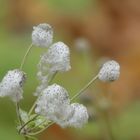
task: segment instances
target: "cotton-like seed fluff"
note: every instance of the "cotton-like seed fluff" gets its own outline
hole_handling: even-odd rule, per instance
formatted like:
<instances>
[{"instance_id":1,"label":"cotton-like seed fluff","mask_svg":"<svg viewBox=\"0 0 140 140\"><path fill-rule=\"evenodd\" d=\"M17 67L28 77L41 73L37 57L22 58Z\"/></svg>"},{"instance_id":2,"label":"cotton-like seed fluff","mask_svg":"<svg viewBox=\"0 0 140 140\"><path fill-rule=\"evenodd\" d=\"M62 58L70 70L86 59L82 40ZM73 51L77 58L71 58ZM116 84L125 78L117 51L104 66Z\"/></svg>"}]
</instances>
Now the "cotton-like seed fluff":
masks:
<instances>
[{"instance_id":1,"label":"cotton-like seed fluff","mask_svg":"<svg viewBox=\"0 0 140 140\"><path fill-rule=\"evenodd\" d=\"M104 64L103 65L99 72L98 78L102 81L105 82L110 82L114 81L118 79L120 75L120 67L119 63L113 60L111 61L109 61Z\"/></svg>"},{"instance_id":2,"label":"cotton-like seed fluff","mask_svg":"<svg viewBox=\"0 0 140 140\"><path fill-rule=\"evenodd\" d=\"M56 84L52 84L54 85L48 86L41 94L42 96L38 99L36 109L35 107L35 112L38 114L45 116L48 120L53 121L59 125L64 128L64 127L68 127L68 126L72 127L81 128L86 122L87 124L88 119L88 115L86 107L85 107L81 104L76 103L70 104L70 101L68 93L64 88Z\"/></svg>"},{"instance_id":3,"label":"cotton-like seed fluff","mask_svg":"<svg viewBox=\"0 0 140 140\"><path fill-rule=\"evenodd\" d=\"M44 47L48 47L52 44L53 40L53 31L52 27L48 24L44 23L40 24L38 26L34 26L33 28L32 35L32 43L37 46Z\"/></svg>"},{"instance_id":4,"label":"cotton-like seed fluff","mask_svg":"<svg viewBox=\"0 0 140 140\"><path fill-rule=\"evenodd\" d=\"M41 65L42 64L44 69L47 70L49 70L51 72L59 71L62 72L67 71L71 68L70 63L70 52L68 46L62 42L59 42L55 43L49 48L47 53L44 54L41 58L40 64L38 65ZM46 69L45 67L46 64Z\"/></svg>"},{"instance_id":5,"label":"cotton-like seed fluff","mask_svg":"<svg viewBox=\"0 0 140 140\"><path fill-rule=\"evenodd\" d=\"M64 88L56 84L54 84L49 86L47 87L49 88L44 89L42 93L41 94L42 96L38 99L37 104L35 111L37 113L44 116L48 119L57 123L58 124L60 124L62 120L64 120L71 114L70 101L68 93Z\"/></svg>"},{"instance_id":6,"label":"cotton-like seed fluff","mask_svg":"<svg viewBox=\"0 0 140 140\"><path fill-rule=\"evenodd\" d=\"M26 77L24 72L17 69L13 70L11 70L7 72L7 73L4 77L0 84L0 97L3 97L8 96L15 102L17 102L23 98L22 96L23 90L22 91L23 84L25 81L25 79Z\"/></svg>"},{"instance_id":7,"label":"cotton-like seed fluff","mask_svg":"<svg viewBox=\"0 0 140 140\"><path fill-rule=\"evenodd\" d=\"M85 125L88 121L89 115L88 117L88 112L86 108L86 107L81 104L76 103L72 103L74 104L71 104L71 108L73 109L73 113L70 118L69 117L66 121L62 122L61 126L64 127L69 127L67 126L78 128L84 127L82 126Z\"/></svg>"},{"instance_id":8,"label":"cotton-like seed fluff","mask_svg":"<svg viewBox=\"0 0 140 140\"><path fill-rule=\"evenodd\" d=\"M48 83L52 76L57 72L62 72L70 70L71 66L70 65L70 51L67 45L62 42L58 42L56 43L55 43L51 46L50 47L47 52L42 55L40 61L38 65L38 70L37 77L40 82L40 85L38 86L36 91L34 95L39 95L41 91L47 87L48 85Z\"/></svg>"}]
</instances>

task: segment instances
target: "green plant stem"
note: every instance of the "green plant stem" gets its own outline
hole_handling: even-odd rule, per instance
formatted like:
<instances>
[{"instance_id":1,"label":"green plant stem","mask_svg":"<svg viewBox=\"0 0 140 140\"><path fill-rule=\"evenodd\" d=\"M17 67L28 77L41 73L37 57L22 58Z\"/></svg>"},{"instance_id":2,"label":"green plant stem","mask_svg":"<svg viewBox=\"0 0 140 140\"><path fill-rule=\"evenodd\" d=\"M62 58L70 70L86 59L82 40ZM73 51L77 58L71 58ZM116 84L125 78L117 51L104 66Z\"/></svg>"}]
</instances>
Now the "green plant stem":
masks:
<instances>
[{"instance_id":1,"label":"green plant stem","mask_svg":"<svg viewBox=\"0 0 140 140\"><path fill-rule=\"evenodd\" d=\"M16 111L18 120L20 125L22 125L22 120L20 114L20 110L19 112L20 109L19 102L16 102L15 106L16 104Z\"/></svg>"},{"instance_id":2,"label":"green plant stem","mask_svg":"<svg viewBox=\"0 0 140 140\"><path fill-rule=\"evenodd\" d=\"M34 136L32 135L36 135L42 132L54 124L54 122L50 122L50 124L49 124L44 128L34 133L29 133L29 135Z\"/></svg>"},{"instance_id":3,"label":"green plant stem","mask_svg":"<svg viewBox=\"0 0 140 140\"><path fill-rule=\"evenodd\" d=\"M36 106L37 100L33 103L33 104L30 110L29 111L28 115L30 116L31 115L33 111Z\"/></svg>"},{"instance_id":4,"label":"green plant stem","mask_svg":"<svg viewBox=\"0 0 140 140\"><path fill-rule=\"evenodd\" d=\"M37 140L37 138L27 135L25 136L25 140Z\"/></svg>"},{"instance_id":5,"label":"green plant stem","mask_svg":"<svg viewBox=\"0 0 140 140\"><path fill-rule=\"evenodd\" d=\"M28 48L23 58L20 66L20 70L22 70L23 67L28 56L33 46L33 44L31 44Z\"/></svg>"},{"instance_id":6,"label":"green plant stem","mask_svg":"<svg viewBox=\"0 0 140 140\"><path fill-rule=\"evenodd\" d=\"M105 114L105 118L104 116L106 124L106 128L107 128L110 140L115 140L114 133L113 135L111 123L108 115L106 111Z\"/></svg>"},{"instance_id":7,"label":"green plant stem","mask_svg":"<svg viewBox=\"0 0 140 140\"><path fill-rule=\"evenodd\" d=\"M57 71L53 73L51 78L50 79L48 83L49 86L57 74L59 72Z\"/></svg>"},{"instance_id":8,"label":"green plant stem","mask_svg":"<svg viewBox=\"0 0 140 140\"><path fill-rule=\"evenodd\" d=\"M19 133L21 133L22 129L24 129L26 125L27 125L31 122L35 120L33 119L36 119L39 115L37 113L37 115L27 122L23 125L21 127L19 130Z\"/></svg>"},{"instance_id":9,"label":"green plant stem","mask_svg":"<svg viewBox=\"0 0 140 140\"><path fill-rule=\"evenodd\" d=\"M91 79L91 81L84 86L80 91L71 98L71 102L72 101L81 95L92 83L98 79L98 75L95 76L95 77Z\"/></svg>"},{"instance_id":10,"label":"green plant stem","mask_svg":"<svg viewBox=\"0 0 140 140\"><path fill-rule=\"evenodd\" d=\"M31 132L46 122L46 120L40 123L36 126L35 125L32 129L28 130Z\"/></svg>"}]
</instances>

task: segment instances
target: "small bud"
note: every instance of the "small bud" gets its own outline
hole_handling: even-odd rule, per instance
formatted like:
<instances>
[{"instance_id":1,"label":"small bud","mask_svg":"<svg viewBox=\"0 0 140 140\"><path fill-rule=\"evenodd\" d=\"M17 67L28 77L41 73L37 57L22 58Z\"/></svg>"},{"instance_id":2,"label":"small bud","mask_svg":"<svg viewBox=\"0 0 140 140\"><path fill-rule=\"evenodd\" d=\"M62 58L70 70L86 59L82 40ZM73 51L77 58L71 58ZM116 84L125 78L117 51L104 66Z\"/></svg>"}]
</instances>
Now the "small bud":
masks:
<instances>
[{"instance_id":1,"label":"small bud","mask_svg":"<svg viewBox=\"0 0 140 140\"><path fill-rule=\"evenodd\" d=\"M113 61L109 61L104 64L103 65L100 71L99 72L99 76L98 77L101 81L106 82L110 82L114 81L118 79L120 74L120 66L116 61L112 60Z\"/></svg>"},{"instance_id":2,"label":"small bud","mask_svg":"<svg viewBox=\"0 0 140 140\"><path fill-rule=\"evenodd\" d=\"M37 26L33 27L32 38L32 43L37 46L43 47L47 47L51 45L53 40L53 32L52 27L48 24L42 23L44 24L40 24Z\"/></svg>"},{"instance_id":3,"label":"small bud","mask_svg":"<svg viewBox=\"0 0 140 140\"><path fill-rule=\"evenodd\" d=\"M8 72L3 79L0 84L0 97L3 97L8 96L15 102L17 102L23 98L22 96L23 90L22 91L23 84L25 80L25 73L17 69L9 71Z\"/></svg>"}]
</instances>

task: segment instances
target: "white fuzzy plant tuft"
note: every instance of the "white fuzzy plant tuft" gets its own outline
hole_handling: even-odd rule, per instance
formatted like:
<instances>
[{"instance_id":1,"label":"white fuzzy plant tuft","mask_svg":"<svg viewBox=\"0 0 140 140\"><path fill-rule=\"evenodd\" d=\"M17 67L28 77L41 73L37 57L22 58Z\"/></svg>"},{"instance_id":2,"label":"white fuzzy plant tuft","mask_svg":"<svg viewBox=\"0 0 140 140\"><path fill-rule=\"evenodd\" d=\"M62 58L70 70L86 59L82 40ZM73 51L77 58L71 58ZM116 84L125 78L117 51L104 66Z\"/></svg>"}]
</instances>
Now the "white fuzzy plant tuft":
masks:
<instances>
[{"instance_id":1,"label":"white fuzzy plant tuft","mask_svg":"<svg viewBox=\"0 0 140 140\"><path fill-rule=\"evenodd\" d=\"M99 72L99 79L104 82L111 82L117 80L118 80L118 79L120 75L120 67L119 63L113 60L109 61L104 64L103 65L100 71Z\"/></svg>"},{"instance_id":2,"label":"white fuzzy plant tuft","mask_svg":"<svg viewBox=\"0 0 140 140\"><path fill-rule=\"evenodd\" d=\"M49 24L43 23L33 27L32 38L32 43L29 47L22 60L20 68L8 71L0 83L0 97L9 97L15 103L16 107L18 122L18 126L17 126L19 134L24 135L25 139L32 138L32 136L39 134L50 126L55 123L59 125L64 128L67 127L71 127L80 128L87 123L89 118L87 109L84 105L77 103L72 103L72 101L81 95L94 81L98 79L105 82L110 82L114 81L118 79L120 74L120 68L119 63L113 60L106 62L100 70L98 74L77 93L71 98L70 98L67 90L63 87L59 85L51 82L58 72L65 72L71 69L70 60L70 51L68 46L60 41L53 44L53 32L52 28ZM38 85L35 93L38 97L31 108L28 113L20 108L19 102L23 97L23 85L26 78L26 74L22 70L25 63L28 55L33 45L41 47L48 47L47 51L42 55L39 62L38 67L37 77L39 81L39 85Z\"/></svg>"},{"instance_id":3,"label":"white fuzzy plant tuft","mask_svg":"<svg viewBox=\"0 0 140 140\"><path fill-rule=\"evenodd\" d=\"M48 47L52 44L53 40L53 32L52 28L49 24L43 23L41 24L37 25L39 26L35 26L33 27L32 38L32 43L37 46L44 47Z\"/></svg>"},{"instance_id":4,"label":"white fuzzy plant tuft","mask_svg":"<svg viewBox=\"0 0 140 140\"><path fill-rule=\"evenodd\" d=\"M5 97L7 96L11 98L14 102L18 102L23 98L22 96L23 90L22 88L25 81L25 74L24 72L17 69L13 70L11 70L7 72L7 73L2 80L0 84L0 97Z\"/></svg>"}]
</instances>

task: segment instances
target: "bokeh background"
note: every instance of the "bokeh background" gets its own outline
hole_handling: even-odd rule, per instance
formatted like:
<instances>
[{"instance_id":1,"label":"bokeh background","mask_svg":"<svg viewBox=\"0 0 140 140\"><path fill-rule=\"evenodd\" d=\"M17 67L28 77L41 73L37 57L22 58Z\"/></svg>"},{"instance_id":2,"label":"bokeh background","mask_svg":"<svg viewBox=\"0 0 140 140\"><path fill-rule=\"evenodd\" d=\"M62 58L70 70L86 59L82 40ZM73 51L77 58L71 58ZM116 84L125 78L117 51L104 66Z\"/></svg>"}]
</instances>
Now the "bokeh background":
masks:
<instances>
[{"instance_id":1,"label":"bokeh background","mask_svg":"<svg viewBox=\"0 0 140 140\"><path fill-rule=\"evenodd\" d=\"M62 73L57 75L54 81L63 86L68 90L71 96L77 92L81 88L96 74L101 66L106 60L111 59L117 60L121 66L121 75L119 80L110 84L105 84L98 81L83 94L78 101L87 106L90 116L89 123L81 129L77 129L71 128L63 129L56 125L54 125L42 134L38 136L40 140L66 140L78 140L76 139L85 140L140 140L140 1L138 0L58 0L0 0L0 78L2 78L8 70L18 68L28 46L31 42L31 37L32 27L40 23L48 23L52 25L54 29L54 41L64 41L71 48L71 58L72 70L66 73ZM47 50L40 48L34 47L28 58L28 60L25 65L24 70L27 74L28 78L24 88L25 88L24 99L21 103L21 105L24 110L28 110L35 99L32 95L33 94L38 83L36 78L37 66L36 66L39 60L40 54ZM16 117L14 104L7 99L0 99L0 140L23 140L23 138L17 134L15 127L15 121Z\"/></svg>"}]
</instances>

